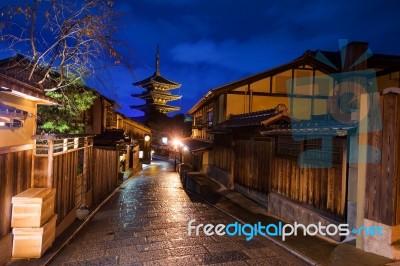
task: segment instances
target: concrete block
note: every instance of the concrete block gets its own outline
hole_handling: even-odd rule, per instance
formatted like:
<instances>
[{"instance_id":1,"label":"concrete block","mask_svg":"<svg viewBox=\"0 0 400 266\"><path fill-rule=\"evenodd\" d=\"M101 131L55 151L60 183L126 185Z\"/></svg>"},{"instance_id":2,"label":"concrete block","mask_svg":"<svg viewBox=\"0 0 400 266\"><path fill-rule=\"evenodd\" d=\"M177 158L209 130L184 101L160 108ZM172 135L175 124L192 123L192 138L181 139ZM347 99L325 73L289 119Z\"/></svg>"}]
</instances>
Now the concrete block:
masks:
<instances>
[{"instance_id":1,"label":"concrete block","mask_svg":"<svg viewBox=\"0 0 400 266\"><path fill-rule=\"evenodd\" d=\"M367 219L364 219L364 226L368 228L372 226L379 227L383 228L382 232L382 236L376 234L375 236L363 234L363 244L364 242L363 250L382 256L392 259L396 259L396 260L400 259L400 225L395 226L391 226L387 225Z\"/></svg>"}]
</instances>

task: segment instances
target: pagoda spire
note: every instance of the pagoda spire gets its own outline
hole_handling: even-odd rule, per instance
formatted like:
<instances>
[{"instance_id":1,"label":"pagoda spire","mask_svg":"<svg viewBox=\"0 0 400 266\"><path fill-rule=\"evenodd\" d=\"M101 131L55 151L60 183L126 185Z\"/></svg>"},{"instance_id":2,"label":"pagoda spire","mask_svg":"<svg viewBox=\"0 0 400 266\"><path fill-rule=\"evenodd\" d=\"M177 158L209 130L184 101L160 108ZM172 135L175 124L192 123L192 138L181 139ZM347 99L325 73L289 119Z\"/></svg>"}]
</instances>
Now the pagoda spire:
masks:
<instances>
[{"instance_id":1,"label":"pagoda spire","mask_svg":"<svg viewBox=\"0 0 400 266\"><path fill-rule=\"evenodd\" d=\"M131 108L139 110L144 112L144 115L147 119L151 117L155 111L162 114L167 114L171 112L178 111L182 108L181 107L170 105L168 105L168 102L177 100L181 99L182 95L178 95L172 94L169 90L180 88L181 84L172 81L167 79L160 74L159 65L159 45L157 45L155 68L155 71L153 75L143 80L133 83L134 86L139 87L145 90L144 92L137 94L132 94L133 97L141 99L145 101L145 103L140 105L132 105Z\"/></svg>"},{"instance_id":2,"label":"pagoda spire","mask_svg":"<svg viewBox=\"0 0 400 266\"><path fill-rule=\"evenodd\" d=\"M156 59L156 70L155 74L158 75L160 75L159 66L159 60L160 62L159 55L159 44L157 44Z\"/></svg>"}]
</instances>

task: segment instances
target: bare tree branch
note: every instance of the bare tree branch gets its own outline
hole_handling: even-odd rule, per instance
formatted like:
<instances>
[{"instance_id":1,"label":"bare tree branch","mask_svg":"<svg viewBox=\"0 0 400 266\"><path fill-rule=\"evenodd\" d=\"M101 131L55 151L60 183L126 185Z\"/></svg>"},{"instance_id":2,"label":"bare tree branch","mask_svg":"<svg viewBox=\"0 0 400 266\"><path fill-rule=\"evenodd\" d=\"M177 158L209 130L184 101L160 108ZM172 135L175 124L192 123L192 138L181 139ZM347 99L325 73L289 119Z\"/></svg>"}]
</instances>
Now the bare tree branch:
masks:
<instances>
[{"instance_id":1,"label":"bare tree branch","mask_svg":"<svg viewBox=\"0 0 400 266\"><path fill-rule=\"evenodd\" d=\"M114 2L107 0L22 0L1 10L0 33L0 42L7 44L7 50L26 55L32 61L28 67L30 72L28 80L41 84L49 79L54 81L56 85L48 90L53 91L64 88L73 80L82 79L94 73L95 69L107 62L119 63L123 60L115 48L116 42L113 36L116 31L114 25L117 15L113 7ZM72 75L72 79L68 77Z\"/></svg>"}]
</instances>

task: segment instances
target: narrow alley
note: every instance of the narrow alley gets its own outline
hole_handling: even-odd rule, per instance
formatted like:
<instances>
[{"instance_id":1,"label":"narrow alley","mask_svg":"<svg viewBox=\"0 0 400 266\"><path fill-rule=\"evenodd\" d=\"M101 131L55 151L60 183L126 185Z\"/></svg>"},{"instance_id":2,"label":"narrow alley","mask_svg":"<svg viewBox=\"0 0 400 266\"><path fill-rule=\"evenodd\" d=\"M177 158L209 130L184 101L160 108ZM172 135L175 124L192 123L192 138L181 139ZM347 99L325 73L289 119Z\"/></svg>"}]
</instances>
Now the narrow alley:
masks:
<instances>
[{"instance_id":1,"label":"narrow alley","mask_svg":"<svg viewBox=\"0 0 400 266\"><path fill-rule=\"evenodd\" d=\"M206 236L202 234L198 236L188 236L188 222L195 218L197 223L227 224L236 221L226 214L196 197L186 193L183 189L177 173L173 172L173 165L164 161L152 161L154 162L137 175L123 184L120 188L94 216L78 234L55 258L50 265L208 265L212 264L229 265L304 265L304 262L262 237L256 237L250 241L246 241L244 236Z\"/></svg>"}]
</instances>

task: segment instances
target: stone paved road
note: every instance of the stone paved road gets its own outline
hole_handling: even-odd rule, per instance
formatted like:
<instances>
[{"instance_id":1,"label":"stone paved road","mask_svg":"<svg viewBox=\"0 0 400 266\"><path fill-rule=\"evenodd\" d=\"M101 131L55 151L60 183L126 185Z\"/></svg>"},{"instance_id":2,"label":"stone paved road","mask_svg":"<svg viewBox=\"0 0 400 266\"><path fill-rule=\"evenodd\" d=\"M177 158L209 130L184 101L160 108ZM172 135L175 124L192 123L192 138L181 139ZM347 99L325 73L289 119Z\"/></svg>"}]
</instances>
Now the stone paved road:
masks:
<instances>
[{"instance_id":1,"label":"stone paved road","mask_svg":"<svg viewBox=\"0 0 400 266\"><path fill-rule=\"evenodd\" d=\"M304 263L286 251L276 246L267 239L260 237L247 242L244 237L210 236L202 235L198 237L188 236L187 225L189 220L196 219L196 223L228 224L234 221L231 217L195 197L186 194L176 173L172 172L172 167L168 162L160 161L154 161L150 166L140 173L138 177L130 180L107 202L69 245L52 261L51 265L211 265L304 265Z\"/></svg>"}]
</instances>

